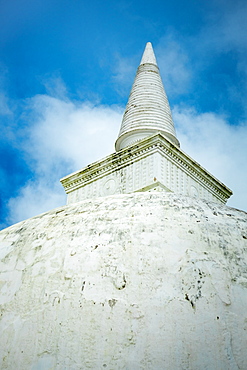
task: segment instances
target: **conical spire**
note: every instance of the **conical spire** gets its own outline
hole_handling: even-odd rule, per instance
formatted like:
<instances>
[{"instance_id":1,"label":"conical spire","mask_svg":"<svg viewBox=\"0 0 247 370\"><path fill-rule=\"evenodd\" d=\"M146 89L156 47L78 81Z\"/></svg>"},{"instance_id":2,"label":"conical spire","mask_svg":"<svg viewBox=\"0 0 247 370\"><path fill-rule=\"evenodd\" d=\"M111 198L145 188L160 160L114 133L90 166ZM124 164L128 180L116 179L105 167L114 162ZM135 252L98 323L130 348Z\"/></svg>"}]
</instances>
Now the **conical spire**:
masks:
<instances>
[{"instance_id":1,"label":"conical spire","mask_svg":"<svg viewBox=\"0 0 247 370\"><path fill-rule=\"evenodd\" d=\"M115 145L117 151L131 144L136 141L153 134L159 132L175 144L179 146L179 142L177 139L169 105L159 72L152 46L150 42L148 42L145 49L140 65L138 68L123 118L118 138Z\"/></svg>"}]
</instances>

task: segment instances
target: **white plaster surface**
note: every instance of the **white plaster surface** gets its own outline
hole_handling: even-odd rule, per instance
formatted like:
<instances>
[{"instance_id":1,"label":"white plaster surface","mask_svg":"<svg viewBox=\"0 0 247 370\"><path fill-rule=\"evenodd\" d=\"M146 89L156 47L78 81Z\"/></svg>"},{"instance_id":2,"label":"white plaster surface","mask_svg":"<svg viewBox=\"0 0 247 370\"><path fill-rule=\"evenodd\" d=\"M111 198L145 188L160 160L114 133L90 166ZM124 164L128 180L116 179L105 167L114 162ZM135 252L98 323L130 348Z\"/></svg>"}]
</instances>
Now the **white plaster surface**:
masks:
<instances>
[{"instance_id":1,"label":"white plaster surface","mask_svg":"<svg viewBox=\"0 0 247 370\"><path fill-rule=\"evenodd\" d=\"M85 199L116 194L129 193L140 191L148 191L156 189L158 191L168 191L216 202L225 203L232 193L229 189L179 148L175 146L170 142L161 134L156 134L142 140L135 144L109 156L65 177L60 180L68 195L67 204L75 203Z\"/></svg>"},{"instance_id":2,"label":"white plaster surface","mask_svg":"<svg viewBox=\"0 0 247 370\"><path fill-rule=\"evenodd\" d=\"M141 60L140 65L145 64L152 64L157 65L156 57L155 56L152 46L151 42L148 42L146 45L143 55Z\"/></svg>"},{"instance_id":3,"label":"white plaster surface","mask_svg":"<svg viewBox=\"0 0 247 370\"><path fill-rule=\"evenodd\" d=\"M138 68L125 111L122 122L118 138L115 144L116 152L130 145L139 138L140 139L151 135L158 132L162 133L166 137L177 146L180 145L176 135L175 129L169 104L160 75L151 43L147 43L140 65Z\"/></svg>"},{"instance_id":4,"label":"white plaster surface","mask_svg":"<svg viewBox=\"0 0 247 370\"><path fill-rule=\"evenodd\" d=\"M247 253L247 213L228 207L170 193L145 193L111 196L90 200L59 208L17 224L0 232L0 316L0 369L7 369L173 369L223 369L247 369Z\"/></svg>"}]
</instances>

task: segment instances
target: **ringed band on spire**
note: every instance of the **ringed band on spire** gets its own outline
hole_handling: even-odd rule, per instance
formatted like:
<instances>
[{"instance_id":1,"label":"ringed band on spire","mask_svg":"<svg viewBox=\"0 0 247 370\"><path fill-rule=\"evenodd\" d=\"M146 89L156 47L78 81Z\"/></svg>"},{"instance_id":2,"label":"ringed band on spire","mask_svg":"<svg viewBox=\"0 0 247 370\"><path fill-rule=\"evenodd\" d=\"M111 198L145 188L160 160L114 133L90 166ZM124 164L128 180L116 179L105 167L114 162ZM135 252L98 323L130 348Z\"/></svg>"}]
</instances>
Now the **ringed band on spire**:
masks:
<instances>
[{"instance_id":1,"label":"ringed band on spire","mask_svg":"<svg viewBox=\"0 0 247 370\"><path fill-rule=\"evenodd\" d=\"M148 42L142 57L141 62L138 68L123 118L119 134L115 146L117 151L126 147L137 141L153 134L159 132L174 144L179 146L179 142L176 136L174 125L169 104L163 85L151 43Z\"/></svg>"}]
</instances>

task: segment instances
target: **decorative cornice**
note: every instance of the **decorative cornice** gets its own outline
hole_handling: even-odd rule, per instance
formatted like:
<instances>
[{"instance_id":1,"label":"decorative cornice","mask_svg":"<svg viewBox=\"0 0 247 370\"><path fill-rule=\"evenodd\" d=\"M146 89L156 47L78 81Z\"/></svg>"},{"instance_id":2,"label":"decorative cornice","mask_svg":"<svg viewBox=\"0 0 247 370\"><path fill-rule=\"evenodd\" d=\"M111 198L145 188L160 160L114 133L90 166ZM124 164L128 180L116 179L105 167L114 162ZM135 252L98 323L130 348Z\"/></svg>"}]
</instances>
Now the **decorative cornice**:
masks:
<instances>
[{"instance_id":1,"label":"decorative cornice","mask_svg":"<svg viewBox=\"0 0 247 370\"><path fill-rule=\"evenodd\" d=\"M198 182L217 198L222 202L224 202L232 195L232 191L200 165L180 149L161 134L157 133L142 140L137 142L132 145L110 155L99 161L95 162L81 170L67 176L60 180L66 192L69 193L101 178L106 176L147 156L155 152L159 152L192 178L197 182Z\"/></svg>"}]
</instances>

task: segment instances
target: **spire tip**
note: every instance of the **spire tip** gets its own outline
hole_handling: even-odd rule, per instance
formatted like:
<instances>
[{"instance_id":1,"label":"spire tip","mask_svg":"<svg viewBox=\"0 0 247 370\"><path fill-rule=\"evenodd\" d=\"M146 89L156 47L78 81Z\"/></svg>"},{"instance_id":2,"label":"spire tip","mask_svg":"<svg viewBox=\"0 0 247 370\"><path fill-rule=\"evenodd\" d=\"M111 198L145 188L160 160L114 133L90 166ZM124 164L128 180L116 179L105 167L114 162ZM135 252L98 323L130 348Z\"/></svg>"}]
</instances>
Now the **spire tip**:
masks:
<instances>
[{"instance_id":1,"label":"spire tip","mask_svg":"<svg viewBox=\"0 0 247 370\"><path fill-rule=\"evenodd\" d=\"M141 61L140 65L145 64L147 63L156 65L157 67L157 64L155 56L151 42L147 42L143 55Z\"/></svg>"}]
</instances>

